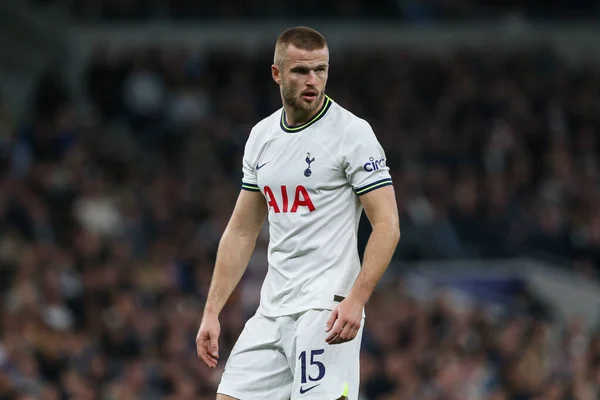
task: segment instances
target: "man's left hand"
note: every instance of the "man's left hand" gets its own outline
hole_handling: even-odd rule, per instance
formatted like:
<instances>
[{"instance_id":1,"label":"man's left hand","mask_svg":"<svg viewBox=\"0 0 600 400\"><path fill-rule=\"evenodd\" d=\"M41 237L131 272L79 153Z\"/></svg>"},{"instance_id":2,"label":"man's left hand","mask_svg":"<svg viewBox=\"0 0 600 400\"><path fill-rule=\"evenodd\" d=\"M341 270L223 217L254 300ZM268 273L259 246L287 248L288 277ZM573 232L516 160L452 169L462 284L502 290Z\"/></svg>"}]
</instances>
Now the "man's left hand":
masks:
<instances>
[{"instance_id":1,"label":"man's left hand","mask_svg":"<svg viewBox=\"0 0 600 400\"><path fill-rule=\"evenodd\" d=\"M342 301L337 308L333 310L331 316L327 322L326 331L330 333L325 340L330 345L348 342L355 338L361 326L362 320L362 315L364 304L350 297L348 297Z\"/></svg>"}]
</instances>

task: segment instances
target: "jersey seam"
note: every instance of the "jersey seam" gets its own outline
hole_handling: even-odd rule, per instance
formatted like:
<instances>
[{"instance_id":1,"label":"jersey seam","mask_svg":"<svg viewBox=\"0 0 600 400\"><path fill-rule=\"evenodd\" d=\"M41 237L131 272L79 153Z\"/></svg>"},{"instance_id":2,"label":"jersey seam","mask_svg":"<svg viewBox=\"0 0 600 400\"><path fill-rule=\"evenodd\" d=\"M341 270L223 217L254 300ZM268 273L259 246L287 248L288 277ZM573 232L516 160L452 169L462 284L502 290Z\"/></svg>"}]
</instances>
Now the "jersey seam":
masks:
<instances>
[{"instance_id":1,"label":"jersey seam","mask_svg":"<svg viewBox=\"0 0 600 400\"><path fill-rule=\"evenodd\" d=\"M256 181L255 185L258 185L258 180L256 168L256 163L257 163L267 144L276 139L281 137L276 130L270 130L268 133L270 137L266 140L262 142L258 149L256 149L258 141L255 137L252 144L251 142L250 146L250 160L248 160L250 163L250 167L253 173L254 177ZM251 132L257 128L254 127ZM272 133L275 133L275 135L271 136Z\"/></svg>"},{"instance_id":2,"label":"jersey seam","mask_svg":"<svg viewBox=\"0 0 600 400\"><path fill-rule=\"evenodd\" d=\"M311 135L306 135L308 138L320 146L332 159L335 163L339 164L339 163L338 159L337 161L335 156L327 147L327 146L320 141L315 138L310 136ZM343 166L339 165L337 165L341 167Z\"/></svg>"},{"instance_id":3,"label":"jersey seam","mask_svg":"<svg viewBox=\"0 0 600 400\"><path fill-rule=\"evenodd\" d=\"M340 149L341 165L340 165L342 169L345 173L344 162L346 158L344 154L344 146L347 135L349 130L351 126L360 121L364 121L363 120L359 118L352 121L346 126L344 133L342 137L341 147ZM352 182L348 181L350 185L354 188Z\"/></svg>"},{"instance_id":4,"label":"jersey seam","mask_svg":"<svg viewBox=\"0 0 600 400\"><path fill-rule=\"evenodd\" d=\"M340 164L338 160L330 149L323 143L321 141L305 132L299 132L294 135L299 136L304 136L306 137L321 147L331 158L336 164L343 169L343 165ZM286 135L281 135L279 134L270 138L262 144L259 153L255 158L255 162L257 162L263 152L267 144L273 141L286 138ZM253 170L256 175L255 167L253 167Z\"/></svg>"}]
</instances>

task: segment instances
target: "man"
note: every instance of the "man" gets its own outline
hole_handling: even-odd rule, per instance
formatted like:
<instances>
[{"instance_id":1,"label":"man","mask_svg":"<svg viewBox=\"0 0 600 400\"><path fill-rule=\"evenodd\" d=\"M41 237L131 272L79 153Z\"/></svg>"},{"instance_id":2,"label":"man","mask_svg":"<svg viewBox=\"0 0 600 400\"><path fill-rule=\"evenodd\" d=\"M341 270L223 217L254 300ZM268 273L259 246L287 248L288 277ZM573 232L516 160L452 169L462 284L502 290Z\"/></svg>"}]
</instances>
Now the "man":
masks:
<instances>
[{"instance_id":1,"label":"man","mask_svg":"<svg viewBox=\"0 0 600 400\"><path fill-rule=\"evenodd\" d=\"M343 108L325 94L329 63L329 53L326 41L320 33L310 28L298 27L285 31L277 40L271 76L280 87L283 108L260 122L252 129L244 151L242 189L230 220L220 241L214 273L197 339L198 356L210 367L215 367L218 359L219 314L246 269L260 230L268 213L270 234L268 273L262 287L260 304L256 314L248 321L228 359L218 391L217 399L265 400L312 399L357 399L359 390L359 357L365 305L390 261L400 236L397 206L385 155L369 124ZM361 269L357 246L357 228L363 207L373 228L365 252Z\"/></svg>"}]
</instances>

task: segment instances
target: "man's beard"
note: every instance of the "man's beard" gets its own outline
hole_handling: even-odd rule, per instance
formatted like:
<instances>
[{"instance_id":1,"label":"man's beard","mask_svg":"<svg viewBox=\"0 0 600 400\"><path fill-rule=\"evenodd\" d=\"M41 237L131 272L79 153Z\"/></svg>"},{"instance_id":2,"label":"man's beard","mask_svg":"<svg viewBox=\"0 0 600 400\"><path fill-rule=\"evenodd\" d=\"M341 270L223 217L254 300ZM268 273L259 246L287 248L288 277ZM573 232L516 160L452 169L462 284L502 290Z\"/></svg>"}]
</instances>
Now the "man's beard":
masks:
<instances>
[{"instance_id":1,"label":"man's beard","mask_svg":"<svg viewBox=\"0 0 600 400\"><path fill-rule=\"evenodd\" d=\"M295 110L301 110L308 113L317 109L324 97L324 91L319 92L316 101L311 103L303 101L296 93L293 88L282 85L282 94L283 100L285 104L291 107Z\"/></svg>"}]
</instances>

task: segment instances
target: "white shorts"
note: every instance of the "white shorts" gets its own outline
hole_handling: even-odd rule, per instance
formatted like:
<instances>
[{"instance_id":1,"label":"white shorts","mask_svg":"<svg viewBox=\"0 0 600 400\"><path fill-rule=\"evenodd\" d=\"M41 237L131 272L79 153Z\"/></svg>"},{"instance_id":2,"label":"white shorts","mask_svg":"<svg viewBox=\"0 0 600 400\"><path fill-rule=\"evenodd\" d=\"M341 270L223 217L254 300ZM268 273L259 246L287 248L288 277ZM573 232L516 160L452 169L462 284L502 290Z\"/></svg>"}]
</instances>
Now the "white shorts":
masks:
<instances>
[{"instance_id":1,"label":"white shorts","mask_svg":"<svg viewBox=\"0 0 600 400\"><path fill-rule=\"evenodd\" d=\"M230 355L225 367L218 392L241 400L301 400L309 399L336 400L345 395L351 400L357 400L359 391L359 358L364 322L361 326L356 338L343 344L329 345L324 341L327 336L326 323L331 314L331 310L310 310L303 313L290 316L271 318L256 314L247 322Z\"/></svg>"}]
</instances>

